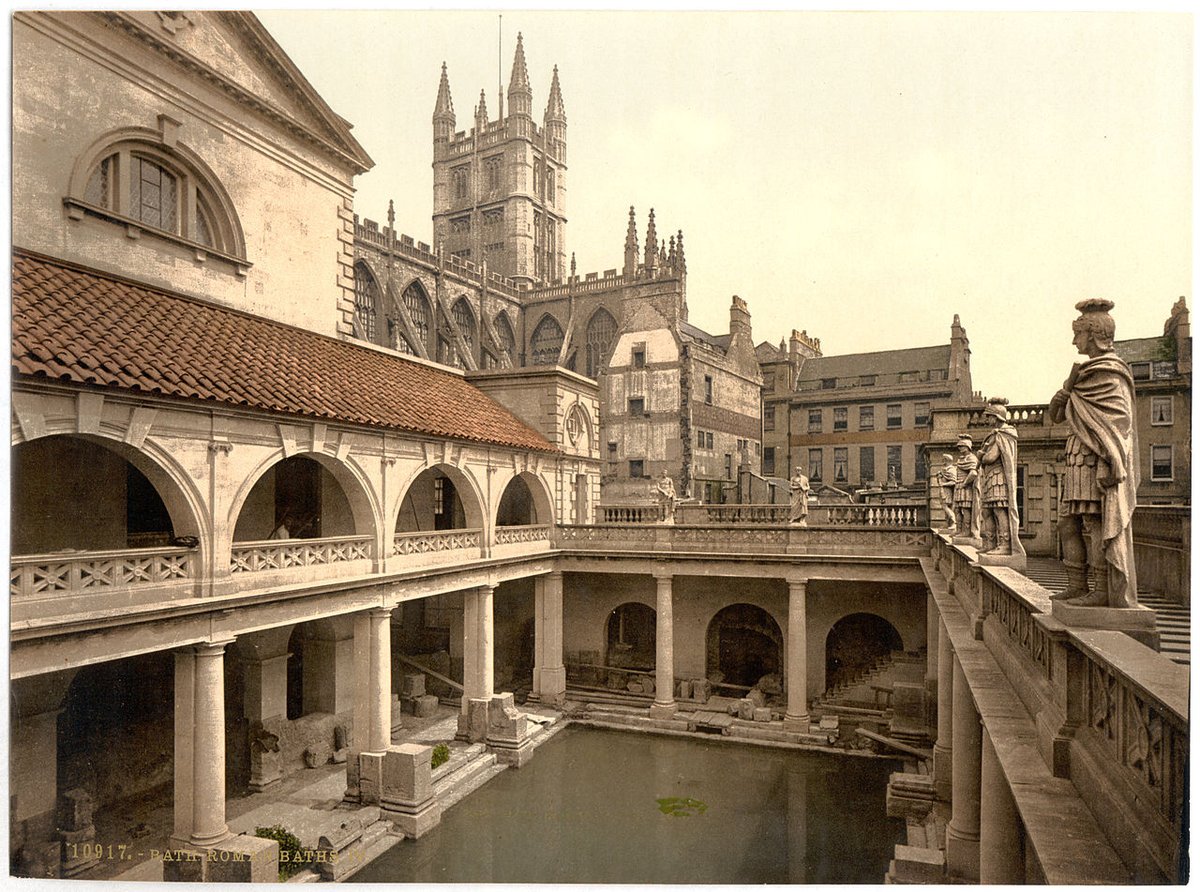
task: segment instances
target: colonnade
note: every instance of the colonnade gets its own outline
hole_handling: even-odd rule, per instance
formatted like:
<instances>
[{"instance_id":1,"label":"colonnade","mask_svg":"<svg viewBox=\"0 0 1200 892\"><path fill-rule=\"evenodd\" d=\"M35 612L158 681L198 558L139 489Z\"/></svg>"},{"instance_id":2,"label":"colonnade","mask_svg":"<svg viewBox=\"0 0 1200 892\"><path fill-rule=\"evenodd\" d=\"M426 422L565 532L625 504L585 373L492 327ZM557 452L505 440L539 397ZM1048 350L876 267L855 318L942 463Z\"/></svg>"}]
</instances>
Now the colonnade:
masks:
<instances>
[{"instance_id":1,"label":"colonnade","mask_svg":"<svg viewBox=\"0 0 1200 892\"><path fill-rule=\"evenodd\" d=\"M937 656L937 737L934 747L934 791L937 798L951 803L951 818L946 831L946 865L949 876L955 879L986 884L1015 884L1027 882L1023 845L1023 830L1013 795L1000 763L993 741L983 727L978 708L943 619L939 618Z\"/></svg>"}]
</instances>

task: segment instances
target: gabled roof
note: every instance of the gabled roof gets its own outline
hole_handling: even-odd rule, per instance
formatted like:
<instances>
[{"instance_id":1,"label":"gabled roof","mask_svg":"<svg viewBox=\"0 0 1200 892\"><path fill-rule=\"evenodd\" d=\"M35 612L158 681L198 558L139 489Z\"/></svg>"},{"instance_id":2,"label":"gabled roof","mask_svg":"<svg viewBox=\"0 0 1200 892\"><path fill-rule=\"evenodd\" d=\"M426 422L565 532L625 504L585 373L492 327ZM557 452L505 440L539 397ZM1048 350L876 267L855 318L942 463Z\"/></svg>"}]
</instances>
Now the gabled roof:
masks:
<instances>
[{"instance_id":1,"label":"gabled roof","mask_svg":"<svg viewBox=\"0 0 1200 892\"><path fill-rule=\"evenodd\" d=\"M14 377L41 378L360 425L545 452L558 451L543 436L458 375L372 349L266 319L135 284L36 255L17 252L13 256L12 335Z\"/></svg>"},{"instance_id":2,"label":"gabled roof","mask_svg":"<svg viewBox=\"0 0 1200 892\"><path fill-rule=\"evenodd\" d=\"M722 352L727 352L730 340L730 335L714 336L689 323L680 321L678 325L680 334L693 341L699 342Z\"/></svg>"},{"instance_id":3,"label":"gabled roof","mask_svg":"<svg viewBox=\"0 0 1200 892\"><path fill-rule=\"evenodd\" d=\"M864 375L895 375L903 372L936 369L949 369L950 345L935 346L841 355L813 357L804 360L799 376L800 382L834 378L846 378Z\"/></svg>"}]
</instances>

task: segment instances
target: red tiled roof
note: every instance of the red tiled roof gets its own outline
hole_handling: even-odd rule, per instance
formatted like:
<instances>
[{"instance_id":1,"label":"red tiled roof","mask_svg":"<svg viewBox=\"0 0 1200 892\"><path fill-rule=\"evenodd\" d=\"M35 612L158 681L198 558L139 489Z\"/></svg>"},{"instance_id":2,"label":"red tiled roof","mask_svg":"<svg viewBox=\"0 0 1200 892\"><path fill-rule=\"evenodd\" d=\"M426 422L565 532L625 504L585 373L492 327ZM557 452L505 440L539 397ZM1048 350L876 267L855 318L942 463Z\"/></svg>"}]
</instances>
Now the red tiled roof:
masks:
<instances>
[{"instance_id":1,"label":"red tiled roof","mask_svg":"<svg viewBox=\"0 0 1200 892\"><path fill-rule=\"evenodd\" d=\"M265 319L123 281L37 256L13 253L13 377L39 377L189 399L523 449L556 451L554 445L462 377L371 349Z\"/></svg>"}]
</instances>

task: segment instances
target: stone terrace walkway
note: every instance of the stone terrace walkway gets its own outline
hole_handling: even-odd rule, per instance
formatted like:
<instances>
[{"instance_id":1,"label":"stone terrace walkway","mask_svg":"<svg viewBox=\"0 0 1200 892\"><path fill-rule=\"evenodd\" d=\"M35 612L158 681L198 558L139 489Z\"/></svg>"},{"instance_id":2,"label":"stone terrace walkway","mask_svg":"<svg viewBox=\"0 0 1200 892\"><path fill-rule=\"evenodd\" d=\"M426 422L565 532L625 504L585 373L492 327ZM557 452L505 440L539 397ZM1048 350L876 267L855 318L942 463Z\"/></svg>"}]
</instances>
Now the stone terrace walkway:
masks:
<instances>
[{"instance_id":1,"label":"stone terrace walkway","mask_svg":"<svg viewBox=\"0 0 1200 892\"><path fill-rule=\"evenodd\" d=\"M1156 612L1161 641L1160 651L1175 662L1184 665L1190 665L1190 607L1167 600L1158 593L1139 591L1139 601ZM1065 591L1067 585L1066 570L1062 562L1054 558L1029 557L1027 576L1053 593Z\"/></svg>"}]
</instances>

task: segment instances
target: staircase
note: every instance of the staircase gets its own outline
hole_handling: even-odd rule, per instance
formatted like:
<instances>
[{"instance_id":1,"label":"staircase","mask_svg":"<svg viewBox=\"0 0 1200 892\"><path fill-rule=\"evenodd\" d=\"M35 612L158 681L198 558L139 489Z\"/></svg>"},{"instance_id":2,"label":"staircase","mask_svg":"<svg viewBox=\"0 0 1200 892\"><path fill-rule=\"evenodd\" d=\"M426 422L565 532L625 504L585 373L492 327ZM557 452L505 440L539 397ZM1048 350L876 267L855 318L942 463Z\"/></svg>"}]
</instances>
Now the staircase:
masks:
<instances>
[{"instance_id":1,"label":"staircase","mask_svg":"<svg viewBox=\"0 0 1200 892\"><path fill-rule=\"evenodd\" d=\"M1190 665L1190 607L1173 602L1156 593L1139 592L1139 602L1155 611L1160 638L1160 652L1175 662L1184 665ZM1065 592L1067 585L1067 576L1065 567L1061 561L1051 558L1029 557L1026 574L1029 578L1053 593Z\"/></svg>"},{"instance_id":2,"label":"staircase","mask_svg":"<svg viewBox=\"0 0 1200 892\"><path fill-rule=\"evenodd\" d=\"M919 682L923 680L926 658L920 653L896 651L877 659L873 664L861 671L843 679L828 689L820 701L821 708L849 707L859 709L884 710L890 707L890 694L893 684L898 681L910 681Z\"/></svg>"}]
</instances>

